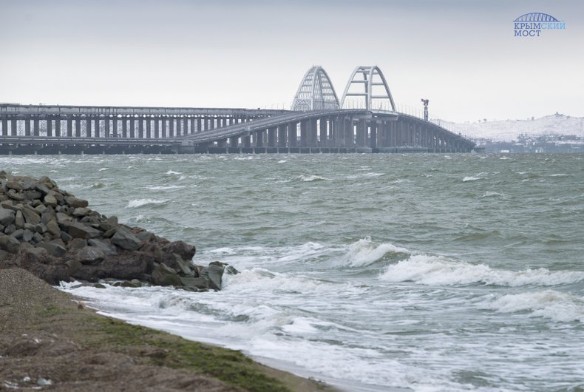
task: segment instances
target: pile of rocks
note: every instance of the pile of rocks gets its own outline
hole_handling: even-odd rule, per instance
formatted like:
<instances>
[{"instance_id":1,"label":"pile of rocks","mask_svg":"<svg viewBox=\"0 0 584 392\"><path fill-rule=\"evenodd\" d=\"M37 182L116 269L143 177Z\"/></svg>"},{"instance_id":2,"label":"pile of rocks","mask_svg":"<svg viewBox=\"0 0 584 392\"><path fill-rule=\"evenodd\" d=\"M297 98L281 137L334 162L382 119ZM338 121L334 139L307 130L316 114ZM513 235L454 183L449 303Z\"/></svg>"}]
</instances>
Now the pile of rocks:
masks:
<instances>
[{"instance_id":1,"label":"pile of rocks","mask_svg":"<svg viewBox=\"0 0 584 392\"><path fill-rule=\"evenodd\" d=\"M88 208L88 202L58 188L55 182L47 177L37 179L23 176L13 176L0 170L0 268L17 266L25 269L51 284L74 279L93 282L103 279L118 279L138 283L143 282L156 285L170 285L196 291L212 289L220 290L223 272L236 273L235 269L220 262L211 262L207 268L190 263L197 249L193 246L180 241L171 242L143 229L120 224L115 216L107 217Z\"/></svg>"}]
</instances>

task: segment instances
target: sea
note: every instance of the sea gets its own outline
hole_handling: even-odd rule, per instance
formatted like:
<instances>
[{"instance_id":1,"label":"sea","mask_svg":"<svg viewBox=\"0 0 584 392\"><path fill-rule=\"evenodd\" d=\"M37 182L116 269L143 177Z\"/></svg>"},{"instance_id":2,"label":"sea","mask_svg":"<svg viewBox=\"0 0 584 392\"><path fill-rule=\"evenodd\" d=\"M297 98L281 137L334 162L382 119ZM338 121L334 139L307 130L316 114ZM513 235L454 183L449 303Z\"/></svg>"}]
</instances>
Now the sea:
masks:
<instances>
[{"instance_id":1,"label":"sea","mask_svg":"<svg viewBox=\"0 0 584 392\"><path fill-rule=\"evenodd\" d=\"M198 246L193 262L204 265L216 260L232 264L240 273L224 277L223 291L196 293L165 287L122 288L107 284L104 290L76 282L62 283L58 288L79 297L103 314L196 340L237 349L266 364L329 383L345 391L584 391L584 154L354 154L234 155L153 155L1 156L0 168L18 175L49 176L63 189L89 201L91 208L129 225L142 227L171 240L182 240Z\"/></svg>"}]
</instances>

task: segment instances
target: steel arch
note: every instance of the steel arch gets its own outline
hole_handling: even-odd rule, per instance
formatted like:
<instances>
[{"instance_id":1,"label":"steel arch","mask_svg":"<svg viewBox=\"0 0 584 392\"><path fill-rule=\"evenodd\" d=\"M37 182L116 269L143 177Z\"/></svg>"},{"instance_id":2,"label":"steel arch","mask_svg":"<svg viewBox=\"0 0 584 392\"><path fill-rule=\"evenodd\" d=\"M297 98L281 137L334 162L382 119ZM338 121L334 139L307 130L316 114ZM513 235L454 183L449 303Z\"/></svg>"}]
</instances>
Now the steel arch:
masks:
<instances>
[{"instance_id":1,"label":"steel arch","mask_svg":"<svg viewBox=\"0 0 584 392\"><path fill-rule=\"evenodd\" d=\"M345 88L341 102L341 107L345 108L346 96L355 96L364 98L364 103L363 108L367 110L374 110L373 105L373 100L388 100L391 107L391 111L396 111L395 104L385 78L382 72L378 66L357 66L354 70ZM352 85L361 85L364 87L364 91L360 92L351 92L350 90ZM382 86L384 91L382 95L374 95L373 86ZM358 79L358 77L362 77L362 79Z\"/></svg>"},{"instance_id":2,"label":"steel arch","mask_svg":"<svg viewBox=\"0 0 584 392\"><path fill-rule=\"evenodd\" d=\"M300 84L292 104L292 110L297 111L322 110L335 110L339 108L339 102L336 93L328 75L324 69L320 66L313 66L305 74Z\"/></svg>"}]
</instances>

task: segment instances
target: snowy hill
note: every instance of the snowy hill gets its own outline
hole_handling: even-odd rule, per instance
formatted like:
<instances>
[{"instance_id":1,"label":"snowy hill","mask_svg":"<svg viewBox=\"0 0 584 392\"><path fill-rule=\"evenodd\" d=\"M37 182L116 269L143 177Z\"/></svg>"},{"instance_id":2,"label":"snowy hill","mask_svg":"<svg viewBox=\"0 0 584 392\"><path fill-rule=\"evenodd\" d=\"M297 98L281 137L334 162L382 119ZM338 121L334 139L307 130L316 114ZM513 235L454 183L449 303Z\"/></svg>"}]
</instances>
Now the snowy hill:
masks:
<instances>
[{"instance_id":1,"label":"snowy hill","mask_svg":"<svg viewBox=\"0 0 584 392\"><path fill-rule=\"evenodd\" d=\"M530 136L555 135L573 135L580 138L584 138L584 117L573 117L557 113L554 115L549 115L544 117L526 120L483 121L477 122L456 123L443 120L431 120L452 132L459 133L471 139L489 139L493 141L510 141L517 140L520 135Z\"/></svg>"}]
</instances>

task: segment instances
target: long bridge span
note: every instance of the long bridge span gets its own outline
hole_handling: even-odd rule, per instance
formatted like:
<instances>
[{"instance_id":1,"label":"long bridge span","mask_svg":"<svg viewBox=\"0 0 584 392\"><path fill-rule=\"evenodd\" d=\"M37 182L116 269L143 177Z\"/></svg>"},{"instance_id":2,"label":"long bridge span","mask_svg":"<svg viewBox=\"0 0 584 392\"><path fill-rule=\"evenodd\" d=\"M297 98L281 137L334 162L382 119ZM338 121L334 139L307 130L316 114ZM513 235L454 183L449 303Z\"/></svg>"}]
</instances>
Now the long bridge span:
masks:
<instances>
[{"instance_id":1,"label":"long bridge span","mask_svg":"<svg viewBox=\"0 0 584 392\"><path fill-rule=\"evenodd\" d=\"M340 102L326 72L320 67L311 67L301 82L290 110L214 108L105 107L101 106L63 106L0 104L0 154L131 153L296 153L331 152L469 152L475 147L474 143L431 122L395 111L394 101L380 68L360 66L354 70Z\"/></svg>"}]
</instances>

